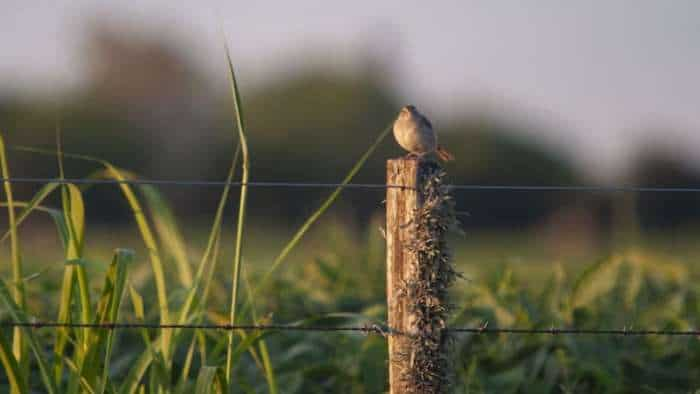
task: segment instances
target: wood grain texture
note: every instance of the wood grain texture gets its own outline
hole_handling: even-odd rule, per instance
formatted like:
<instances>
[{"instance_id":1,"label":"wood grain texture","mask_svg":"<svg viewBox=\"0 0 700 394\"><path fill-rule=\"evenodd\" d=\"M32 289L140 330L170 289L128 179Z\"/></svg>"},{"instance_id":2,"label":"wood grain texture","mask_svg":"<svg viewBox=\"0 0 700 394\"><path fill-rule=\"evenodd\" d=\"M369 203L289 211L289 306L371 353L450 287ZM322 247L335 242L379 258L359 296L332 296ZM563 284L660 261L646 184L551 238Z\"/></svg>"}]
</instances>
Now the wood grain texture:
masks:
<instances>
[{"instance_id":1,"label":"wood grain texture","mask_svg":"<svg viewBox=\"0 0 700 394\"><path fill-rule=\"evenodd\" d=\"M413 332L414 328L411 323L413 319L407 312L407 298L400 296L400 291L407 280L416 274L413 269L415 256L406 249L412 239L411 224L415 217L420 201L418 190L418 184L421 162L413 159L394 159L387 162L387 184L402 186L407 188L387 188L386 208L387 281L388 324L391 329L407 333ZM410 352L409 340L403 336L389 336L389 368L390 394L398 394L406 392L401 379L401 372L408 369L410 362L410 357L406 357Z\"/></svg>"}]
</instances>

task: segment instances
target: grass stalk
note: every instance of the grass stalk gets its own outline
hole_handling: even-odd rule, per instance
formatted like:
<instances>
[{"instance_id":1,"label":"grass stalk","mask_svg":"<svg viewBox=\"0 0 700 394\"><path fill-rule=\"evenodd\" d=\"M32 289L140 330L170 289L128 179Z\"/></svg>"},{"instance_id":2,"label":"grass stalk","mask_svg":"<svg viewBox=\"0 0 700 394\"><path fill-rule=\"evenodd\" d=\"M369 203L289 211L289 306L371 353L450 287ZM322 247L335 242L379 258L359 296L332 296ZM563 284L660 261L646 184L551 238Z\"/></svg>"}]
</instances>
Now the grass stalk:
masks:
<instances>
[{"instance_id":1,"label":"grass stalk","mask_svg":"<svg viewBox=\"0 0 700 394\"><path fill-rule=\"evenodd\" d=\"M177 270L178 277L182 286L186 288L191 288L193 281L193 275L183 235L179 230L179 226L175 218L175 215L156 188L151 185L143 185L139 188L150 211L153 224L164 250L171 256Z\"/></svg>"},{"instance_id":2,"label":"grass stalk","mask_svg":"<svg viewBox=\"0 0 700 394\"><path fill-rule=\"evenodd\" d=\"M209 235L206 248L200 261L198 267L194 280L193 285L190 289L181 308L178 323L184 323L189 319L194 306L197 301L196 297L199 291L202 287L202 281L208 266L211 265L210 271L214 270L222 224L227 200L230 192L231 186L240 152L240 144L235 149L234 156L229 171L224 189L220 198L212 226ZM202 295L199 301L199 305L203 303L206 296ZM203 294L208 288L208 283L205 280Z\"/></svg>"},{"instance_id":3,"label":"grass stalk","mask_svg":"<svg viewBox=\"0 0 700 394\"><path fill-rule=\"evenodd\" d=\"M58 322L66 322L70 321L70 308L73 296L74 281L77 281L78 296L79 300L81 322L88 323L92 321L91 304L87 274L82 264L78 263L83 257L85 226L85 210L81 192L79 188L71 184L61 184L60 189L65 241L65 259L63 285L60 300ZM58 329L54 350L56 356L55 361L54 372L56 380L60 381L64 359L63 355L69 336L68 329ZM76 348L76 356L80 359L88 352L91 333L90 328L80 329L80 339ZM57 128L57 162L60 179L65 179L65 173L63 163L63 152L61 140L60 128ZM76 385L79 381L71 379L72 385Z\"/></svg>"},{"instance_id":4,"label":"grass stalk","mask_svg":"<svg viewBox=\"0 0 700 394\"><path fill-rule=\"evenodd\" d=\"M11 246L10 247L13 287L12 292L14 301L25 311L26 305L26 299L23 278L23 271L20 250L19 236L17 230L17 225L12 186L8 180L3 183L7 201L8 219ZM15 327L13 335L12 350L16 361L19 365L19 369L22 373L22 380L26 386L29 366L27 358L27 347L21 330ZM10 173L6 153L6 148L4 138L2 132L0 132L0 168L3 178L10 179ZM12 392L17 392L14 386Z\"/></svg>"},{"instance_id":5,"label":"grass stalk","mask_svg":"<svg viewBox=\"0 0 700 394\"><path fill-rule=\"evenodd\" d=\"M45 391L50 394L58 393L56 383L50 373L48 365L42 353L43 349L33 332L27 328L19 328L25 335L27 344L34 355L39 368L41 378L44 384ZM25 324L30 323L23 308L19 304L15 303L5 282L0 279L0 301L5 305L6 309L13 321Z\"/></svg>"},{"instance_id":6,"label":"grass stalk","mask_svg":"<svg viewBox=\"0 0 700 394\"><path fill-rule=\"evenodd\" d=\"M156 286L157 297L159 305L160 319L161 323L165 324L170 322L170 317L167 295L167 290L164 271L164 265L156 242L156 238L145 215L140 202L132 188L126 181L135 178L134 174L119 168L108 161L85 155L64 153L63 152L62 157L91 162L101 165L104 169L92 175L88 178L98 178L98 177L110 179L120 182L118 185L132 212L142 239L148 251ZM46 155L55 155L55 152L47 150L28 147L15 147L16 150Z\"/></svg>"},{"instance_id":7,"label":"grass stalk","mask_svg":"<svg viewBox=\"0 0 700 394\"><path fill-rule=\"evenodd\" d=\"M243 112L242 112L240 95L236 80L235 73L228 46L225 46L228 73L235 113L242 156L242 183L240 195L236 236L236 241L233 266L232 290L231 295L231 309L229 321L231 325L236 324L236 318L238 295L238 289L241 266L243 242L243 233L246 210L247 193L248 189L247 184L249 180L249 155L247 142L245 133ZM232 372L234 331L229 331L226 363L226 383L231 388Z\"/></svg>"},{"instance_id":8,"label":"grass stalk","mask_svg":"<svg viewBox=\"0 0 700 394\"><path fill-rule=\"evenodd\" d=\"M264 339L260 339L259 345L261 360L262 358L262 367L268 386L268 392L271 394L278 394L278 389L272 364L266 342ZM243 278L247 293L248 298L251 300L253 296L252 291L252 286L249 280L249 278L245 271L243 273ZM251 306L251 315L253 320L253 324L259 324L260 322L258 319L254 304L254 300Z\"/></svg>"},{"instance_id":9,"label":"grass stalk","mask_svg":"<svg viewBox=\"0 0 700 394\"><path fill-rule=\"evenodd\" d=\"M134 254L131 250L120 250L116 250L110 268L106 277L105 284L103 290L103 298L100 302L98 314L101 323L112 322L117 322L119 317L119 311L126 288L127 276L127 268L133 260ZM110 363L116 334L113 329L109 331L100 333L102 342L104 342L104 357L102 367L100 384L98 392L101 394L105 393L107 387Z\"/></svg>"},{"instance_id":10,"label":"grass stalk","mask_svg":"<svg viewBox=\"0 0 700 394\"><path fill-rule=\"evenodd\" d=\"M26 385L21 373L20 368L12 352L11 345L5 337L3 333L0 333L0 362L3 366L3 370L10 384L11 392L27 393Z\"/></svg>"},{"instance_id":11,"label":"grass stalk","mask_svg":"<svg viewBox=\"0 0 700 394\"><path fill-rule=\"evenodd\" d=\"M148 252L156 287L156 292L160 315L160 323L165 324L170 323L170 317L164 266L154 234L140 202L131 186L124 181L135 178L134 174L119 168L107 161L85 155L61 153L63 157L100 164L104 169L93 174L88 178L102 178L113 179L120 182L118 186L129 206L137 225L139 232ZM173 333L172 330L165 330L158 339L165 363L169 364ZM26 147L16 147L17 150L45 155L55 155L56 152L41 149ZM142 368L147 368L153 358L142 358L143 364L138 365ZM64 279L64 288L72 279L67 270ZM60 363L58 359L56 377L60 377ZM62 293L62 298L70 300L70 293ZM60 341L57 341L56 346L60 346ZM59 312L59 322L62 316ZM62 299L61 305L65 305Z\"/></svg>"},{"instance_id":12,"label":"grass stalk","mask_svg":"<svg viewBox=\"0 0 700 394\"><path fill-rule=\"evenodd\" d=\"M281 265L310 228L337 199L343 190L345 185L349 184L370 157L383 141L392 132L392 125L389 125L382 131L373 143L363 155L358 160L353 166L344 178L341 183L310 217L304 222L284 247L274 260L259 282L257 286L253 291L252 296L246 304L245 313L250 309L251 303L258 293L266 286L272 275Z\"/></svg>"},{"instance_id":13,"label":"grass stalk","mask_svg":"<svg viewBox=\"0 0 700 394\"><path fill-rule=\"evenodd\" d=\"M4 242L12 234L13 228L18 229L35 208L39 207L44 200L55 190L61 185L58 183L50 183L43 186L34 196L31 200L21 206L24 208L16 219L15 226L7 231L0 239L0 243ZM19 206L17 201L13 201L13 206L18 207ZM9 207L9 203L4 205Z\"/></svg>"}]
</instances>

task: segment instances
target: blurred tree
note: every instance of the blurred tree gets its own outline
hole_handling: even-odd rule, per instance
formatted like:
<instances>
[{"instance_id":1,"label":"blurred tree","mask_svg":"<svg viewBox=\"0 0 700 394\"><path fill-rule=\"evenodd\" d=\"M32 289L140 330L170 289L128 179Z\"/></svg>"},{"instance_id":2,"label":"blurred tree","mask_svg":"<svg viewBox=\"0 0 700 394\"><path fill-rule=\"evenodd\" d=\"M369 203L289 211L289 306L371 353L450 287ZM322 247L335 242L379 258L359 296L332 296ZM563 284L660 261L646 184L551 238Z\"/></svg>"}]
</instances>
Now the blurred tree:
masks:
<instances>
[{"instance_id":1,"label":"blurred tree","mask_svg":"<svg viewBox=\"0 0 700 394\"><path fill-rule=\"evenodd\" d=\"M197 177L205 171L207 165L198 159L206 156L209 146L206 142L213 142L219 135L214 123L214 106L217 98L199 66L184 50L172 41L126 29L120 26L98 21L92 25L86 40L85 50L88 65L89 81L84 102L96 103L99 108L111 110L113 116L126 123L120 132L138 136L146 148L150 148L148 166L140 171L152 175L185 178Z\"/></svg>"},{"instance_id":2,"label":"blurred tree","mask_svg":"<svg viewBox=\"0 0 700 394\"><path fill-rule=\"evenodd\" d=\"M390 92L370 72L346 73L326 67L316 66L297 74L264 85L243 97L252 154L252 175L256 180L302 182L338 182L391 121L399 105ZM258 197L253 205L269 215L303 218L329 190L297 190L253 191ZM374 157L359 177L367 181L382 182L384 177L383 163L392 144L387 143ZM361 211L367 216L383 199L379 193L349 192L352 206L356 208L349 216ZM230 122L230 105L225 108L224 117ZM219 161L229 160L224 155Z\"/></svg>"},{"instance_id":3,"label":"blurred tree","mask_svg":"<svg viewBox=\"0 0 700 394\"><path fill-rule=\"evenodd\" d=\"M629 178L635 184L641 186L695 188L700 187L700 170L695 168L676 153L677 149L657 144L643 148L637 156L635 164ZM651 192L638 194L636 203L637 213L643 225L662 226L696 223L700 220L700 204L696 193L655 193Z\"/></svg>"},{"instance_id":4,"label":"blurred tree","mask_svg":"<svg viewBox=\"0 0 700 394\"><path fill-rule=\"evenodd\" d=\"M490 185L564 185L577 183L581 176L566 158L544 147L538 140L525 137L524 129L520 129L518 125L509 124L492 115L475 115L471 117L456 121L442 132L442 141L457 156L457 162L449 165L450 177L454 183ZM556 210L565 200L573 196L560 193L537 192L487 191L456 191L457 199L460 210L468 211L470 215L462 220L465 225L480 226L511 226L515 224L529 224Z\"/></svg>"},{"instance_id":5,"label":"blurred tree","mask_svg":"<svg viewBox=\"0 0 700 394\"><path fill-rule=\"evenodd\" d=\"M60 110L46 104L12 102L0 103L0 113L11 142L52 147L56 112L61 114L66 150L104 158L147 177L223 179L231 158L230 131L234 124L231 104L225 81L211 87L198 65L181 49L170 42L103 23L95 23L88 32L85 46L89 78L84 90L64 97ZM338 182L383 129L391 124L402 103L391 85L390 59L383 58L380 51L365 51L352 68L338 69L321 60L252 88L242 87L252 158L252 179L261 181ZM537 140L524 139L521 125L513 125L499 120L502 114L472 116L447 125L432 118L444 144L455 153L458 160L447 167L453 183L512 184L558 184L575 182L578 175L567 160L542 147ZM530 223L559 206L561 196L556 194L459 191L457 195L459 208L472 213L466 224L502 226ZM256 216L280 222L303 219L330 190L303 190L255 189L250 207ZM349 190L344 193L341 210L349 217L365 220L375 211L382 209L383 191ZM179 208L190 213L211 213L219 190L178 188L169 193ZM355 181L384 183L386 158L405 154L389 138L358 176ZM56 174L54 159L39 160L32 156L30 165L24 164L21 173L40 175ZM113 202L106 188L95 188L91 195L97 200L92 206L99 211L102 201ZM83 176L93 169L82 162L70 162L69 176Z\"/></svg>"}]
</instances>

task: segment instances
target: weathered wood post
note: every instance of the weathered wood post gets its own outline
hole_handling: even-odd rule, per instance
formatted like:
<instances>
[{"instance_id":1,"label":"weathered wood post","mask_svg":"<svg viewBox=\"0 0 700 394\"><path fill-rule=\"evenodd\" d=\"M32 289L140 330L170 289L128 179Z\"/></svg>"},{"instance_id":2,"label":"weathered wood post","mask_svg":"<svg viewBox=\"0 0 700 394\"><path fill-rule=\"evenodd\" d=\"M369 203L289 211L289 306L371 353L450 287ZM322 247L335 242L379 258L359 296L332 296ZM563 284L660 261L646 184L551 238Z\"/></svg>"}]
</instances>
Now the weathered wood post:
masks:
<instances>
[{"instance_id":1,"label":"weathered wood post","mask_svg":"<svg viewBox=\"0 0 700 394\"><path fill-rule=\"evenodd\" d=\"M443 184L444 172L436 162L402 158L387 161L387 196L386 200L387 218L386 236L387 246L387 284L388 324L393 333L389 337L389 379L391 394L419 393L424 394L448 392L449 376L446 343L445 322L448 311L446 300L447 289L456 275L450 264L450 254L447 248L445 238L447 232L454 222L453 202L449 195L447 186Z\"/></svg>"}]
</instances>

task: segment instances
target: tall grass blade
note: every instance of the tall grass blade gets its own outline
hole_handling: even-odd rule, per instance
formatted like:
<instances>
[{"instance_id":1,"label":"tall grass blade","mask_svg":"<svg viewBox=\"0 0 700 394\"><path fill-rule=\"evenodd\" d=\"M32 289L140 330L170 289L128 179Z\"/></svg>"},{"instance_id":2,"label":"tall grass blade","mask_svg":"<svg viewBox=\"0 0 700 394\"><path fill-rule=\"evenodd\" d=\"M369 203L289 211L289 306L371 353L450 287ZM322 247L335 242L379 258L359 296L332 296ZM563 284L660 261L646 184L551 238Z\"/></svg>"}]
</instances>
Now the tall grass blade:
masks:
<instances>
[{"instance_id":1,"label":"tall grass blade","mask_svg":"<svg viewBox=\"0 0 700 394\"><path fill-rule=\"evenodd\" d=\"M149 349L143 352L135 362L134 362L132 367L127 374L127 375L122 381L118 393L121 394L134 394L138 392L141 381L146 374L153 361L154 352Z\"/></svg>"},{"instance_id":2,"label":"tall grass blade","mask_svg":"<svg viewBox=\"0 0 700 394\"><path fill-rule=\"evenodd\" d=\"M261 338L259 345L260 353L264 375L268 385L269 393L272 394L277 394L278 390L274 372L267 345L265 340ZM244 271L244 282L246 286L247 295L250 300L253 297L251 284L248 277ZM253 324L260 324L255 310L254 299L251 302L251 315L253 319Z\"/></svg>"},{"instance_id":3,"label":"tall grass blade","mask_svg":"<svg viewBox=\"0 0 700 394\"><path fill-rule=\"evenodd\" d=\"M78 366L70 359L64 357L63 361L72 373L71 377L73 378L75 382L74 386L69 386L64 392L68 394L76 394L80 393L95 394L95 391L85 377L81 375Z\"/></svg>"},{"instance_id":4,"label":"tall grass blade","mask_svg":"<svg viewBox=\"0 0 700 394\"><path fill-rule=\"evenodd\" d=\"M83 258L85 228L85 210L81 192L79 188L72 184L65 184L64 206L65 220L68 231L68 249L66 257L68 261L78 260ZM84 323L92 321L92 314L87 275L83 266L78 264L76 271L80 299L81 311L81 317Z\"/></svg>"},{"instance_id":5,"label":"tall grass blade","mask_svg":"<svg viewBox=\"0 0 700 394\"><path fill-rule=\"evenodd\" d=\"M167 290L165 282L164 267L153 233L139 201L130 185L124 182L128 180L137 178L131 173L119 168L107 161L85 155L62 153L62 157L86 161L98 164L105 169L92 174L89 178L96 178L100 177L114 180L120 182L119 187L130 208L135 219L143 241L148 250L156 285L161 323L166 323L170 321L169 314L169 309L167 299ZM17 147L16 149L20 151L28 152L45 155L55 155L56 153L48 150L28 147Z\"/></svg>"},{"instance_id":6,"label":"tall grass blade","mask_svg":"<svg viewBox=\"0 0 700 394\"><path fill-rule=\"evenodd\" d=\"M60 187L66 240L65 258L67 262L77 261L83 258L85 226L85 211L81 190L73 184L63 184ZM77 281L81 323L89 323L92 319L92 312L87 275L83 265L77 264L65 264L64 269L64 275L60 300L58 322L65 323L69 322L71 306L73 295L74 281ZM57 337L54 346L55 360L54 371L56 382L61 379L65 347L69 338L69 330L60 327L56 332ZM79 330L80 338L76 346L76 355L78 359L84 357L88 349L91 330L88 328ZM59 129L57 136L57 151L56 155L60 179L65 179L63 160L63 153ZM80 382L74 374L70 377L68 391L76 390Z\"/></svg>"},{"instance_id":7,"label":"tall grass blade","mask_svg":"<svg viewBox=\"0 0 700 394\"><path fill-rule=\"evenodd\" d=\"M60 241L64 248L67 248L67 238L68 240L67 230L63 216L63 212L59 210L38 205L33 207L32 206L32 211L36 211L45 213L49 215L54 222L56 226ZM26 202L19 201L15 201L13 205L16 207L26 208L30 206L30 203ZM4 202L0 202L0 207L6 207L9 205Z\"/></svg>"},{"instance_id":8,"label":"tall grass blade","mask_svg":"<svg viewBox=\"0 0 700 394\"><path fill-rule=\"evenodd\" d=\"M188 292L180 312L178 323L183 323L189 319L192 309L196 302L196 296L201 287L201 282L204 274L208 269L212 270L216 267L207 268L209 264L214 265L216 259L212 258L212 254L216 251L216 247L217 241L220 235L225 209L234 175L239 154L240 154L240 143L236 148L226 181L226 185L223 190L209 235L206 248L200 261L198 267L195 277L194 284Z\"/></svg>"},{"instance_id":9,"label":"tall grass blade","mask_svg":"<svg viewBox=\"0 0 700 394\"><path fill-rule=\"evenodd\" d=\"M40 206L43 201L54 191L61 185L57 183L50 183L43 186L34 196L30 201L22 205L24 209L19 214L16 219L16 228L18 228L36 208ZM11 234L12 229L9 229L0 239L0 243L4 242ZM17 201L14 201L14 206L18 207Z\"/></svg>"},{"instance_id":10,"label":"tall grass blade","mask_svg":"<svg viewBox=\"0 0 700 394\"><path fill-rule=\"evenodd\" d=\"M70 264L65 264L62 283L62 288L59 299L57 323L68 323L70 319L70 312L73 295L73 288L74 266ZM56 382L60 384L63 374L64 356L64 352L69 339L69 329L61 327L55 331L56 337L54 344L54 354L55 354L53 371ZM68 224L65 206L61 212L61 219L63 230L59 232L64 241L64 256L67 261L71 261L70 250L76 251L75 247L72 243L71 231ZM56 154L61 179L64 174L63 167L61 141L60 136L57 136L57 141L58 153ZM66 187L60 187L62 205L66 205Z\"/></svg>"},{"instance_id":11,"label":"tall grass blade","mask_svg":"<svg viewBox=\"0 0 700 394\"><path fill-rule=\"evenodd\" d=\"M190 342L185 358L178 383L176 387L175 393L184 393L187 387L187 382L189 378L190 371L194 357L195 350L195 346L197 342L197 337L195 332ZM202 364L204 364L206 360L202 360Z\"/></svg>"},{"instance_id":12,"label":"tall grass blade","mask_svg":"<svg viewBox=\"0 0 700 394\"><path fill-rule=\"evenodd\" d=\"M392 126L390 125L383 130L364 154L357 161L342 181L340 186L337 187L332 193L320 206L300 227L284 247L277 257L273 261L271 265L262 277L253 292L254 298L260 290L262 290L270 279L271 275L276 271L310 228L336 200L342 192L345 185L349 184L362 167L384 140L392 132ZM253 299L248 300L246 311L247 311Z\"/></svg>"},{"instance_id":13,"label":"tall grass blade","mask_svg":"<svg viewBox=\"0 0 700 394\"><path fill-rule=\"evenodd\" d=\"M207 271L205 274L204 281L202 285L202 290L201 299L198 305L198 311L197 313L200 317L200 322L204 319L206 306L213 281L214 274L216 271L216 264L219 258L221 239L221 233L219 232L216 236L211 257L211 264L209 264Z\"/></svg>"},{"instance_id":14,"label":"tall grass blade","mask_svg":"<svg viewBox=\"0 0 700 394\"><path fill-rule=\"evenodd\" d=\"M59 308L57 323L68 323L70 319L70 308L73 295L73 288L74 266L67 263L64 267L64 271L62 283L62 289L59 298ZM54 353L56 356L54 360L54 373L56 381L60 381L62 374L62 368L63 364L62 359L68 340L69 331L66 327L61 327L56 329L56 338L54 344Z\"/></svg>"},{"instance_id":15,"label":"tall grass blade","mask_svg":"<svg viewBox=\"0 0 700 394\"><path fill-rule=\"evenodd\" d=\"M17 225L12 186L10 182L6 180L3 184L7 202L8 217L11 247L10 247L12 274L12 278L14 285L12 293L14 300L23 311L26 307L26 301L24 288L22 260L21 259L19 237L17 231ZM24 375L22 379L26 382L28 369L27 356L27 349L21 329L15 328L13 335L13 353ZM0 171L4 179L10 179L10 173L6 153L6 148L3 133L0 131Z\"/></svg>"},{"instance_id":16,"label":"tall grass blade","mask_svg":"<svg viewBox=\"0 0 700 394\"><path fill-rule=\"evenodd\" d=\"M236 117L239 139L242 152L242 184L240 194L234 258L233 269L231 303L230 324L236 324L236 314L237 308L239 279L241 267L244 223L246 211L246 202L248 189L247 184L249 180L249 154L244 125L244 116L242 110L240 95L236 80L235 73L228 46L225 47L229 74L229 79ZM227 383L231 384L232 369L233 343L234 334L230 331L228 344L226 369Z\"/></svg>"},{"instance_id":17,"label":"tall grass blade","mask_svg":"<svg viewBox=\"0 0 700 394\"><path fill-rule=\"evenodd\" d=\"M96 173L90 177L100 177L119 181L119 187L131 210L141 237L148 251L156 286L157 301L159 305L160 321L163 325L170 322L170 314L168 302L168 295L166 283L164 266L156 240L148 220L140 203L132 187L124 181L136 178L134 174L119 168L106 161L82 155L64 155L69 157L99 163L105 169ZM160 339L161 347L166 363L170 361L170 352L172 333L169 329L162 333Z\"/></svg>"},{"instance_id":18,"label":"tall grass blade","mask_svg":"<svg viewBox=\"0 0 700 394\"><path fill-rule=\"evenodd\" d=\"M147 329L141 329L141 333L147 348L133 364L133 365L120 385L119 394L134 394L140 391L139 385L155 358L155 353ZM129 294L135 316L138 321L144 321L145 313L143 298L133 286L129 286Z\"/></svg>"},{"instance_id":19,"label":"tall grass blade","mask_svg":"<svg viewBox=\"0 0 700 394\"><path fill-rule=\"evenodd\" d=\"M219 255L220 247L220 230L214 239L213 252L211 259L212 263L208 266L208 272L204 273L205 277L202 286L201 300L199 302L196 314L197 316L197 323L202 323L206 316L205 312L210 289ZM196 330L194 334L196 338L199 350L200 359L203 365L208 361L207 355L206 336L204 330Z\"/></svg>"},{"instance_id":20,"label":"tall grass blade","mask_svg":"<svg viewBox=\"0 0 700 394\"><path fill-rule=\"evenodd\" d=\"M59 311L63 314L60 318L69 321L70 317L70 306L72 302L73 290L77 282L80 323L88 323L92 321L92 311L87 274L84 265L76 262L82 261L84 247L85 221L84 205L81 190L72 184L62 184L61 189L61 194L64 222L66 226L67 239L65 272L69 274L63 277L67 279L64 285L69 286L70 290L64 287L63 291L66 295ZM82 366L84 358L90 350L92 330L88 328L76 330L78 338L75 348L75 363ZM77 392L80 385L84 385L83 378L80 374L70 374L67 393ZM68 338L68 330L64 329L58 331L60 347L57 347L57 361L65 361L63 354L65 342ZM64 179L61 151L59 146L59 158L60 178ZM59 380L61 369L59 365L56 372Z\"/></svg>"},{"instance_id":21,"label":"tall grass blade","mask_svg":"<svg viewBox=\"0 0 700 394\"><path fill-rule=\"evenodd\" d=\"M3 366L3 370L10 384L11 390L12 392L27 393L26 383L23 378L19 366L13 353L11 345L7 340L2 332L0 332L0 362Z\"/></svg>"},{"instance_id":22,"label":"tall grass blade","mask_svg":"<svg viewBox=\"0 0 700 394\"><path fill-rule=\"evenodd\" d=\"M193 286L189 290L180 312L178 323L183 324L191 320L194 315L198 313L200 323L204 318L203 311L218 258L219 244L222 224L226 205L231 188L230 184L234 176L240 150L240 143L236 148L226 181L226 185L223 190L209 235L206 248L198 267ZM195 330L186 358L185 366L181 372L181 377L177 387L182 390L185 388L193 354L197 340L204 341L200 331ZM206 352L200 352L202 365L206 364ZM180 330L175 330L174 336L178 336Z\"/></svg>"},{"instance_id":23,"label":"tall grass blade","mask_svg":"<svg viewBox=\"0 0 700 394\"><path fill-rule=\"evenodd\" d=\"M120 305L126 288L127 272L128 265L133 261L134 254L131 250L117 249L106 275L101 298L98 303L98 311L95 319L95 323L118 323ZM107 386L110 362L115 334L115 330L101 330L95 338L90 349L90 355L83 366L87 380L93 383L99 371L98 366L101 370L101 380L92 385L99 387L98 392L103 394ZM103 354L103 361L101 366L97 358Z\"/></svg>"},{"instance_id":24,"label":"tall grass blade","mask_svg":"<svg viewBox=\"0 0 700 394\"><path fill-rule=\"evenodd\" d=\"M195 386L196 387L195 394L209 394L213 392L217 394L228 394L229 390L227 388L225 373L220 367L206 366L201 368Z\"/></svg>"},{"instance_id":25,"label":"tall grass blade","mask_svg":"<svg viewBox=\"0 0 700 394\"><path fill-rule=\"evenodd\" d=\"M279 393L276 381L274 371L269 353L266 341L261 338L259 345L261 357L262 358L265 376L270 394L275 394Z\"/></svg>"},{"instance_id":26,"label":"tall grass blade","mask_svg":"<svg viewBox=\"0 0 700 394\"><path fill-rule=\"evenodd\" d=\"M156 284L157 297L158 299L161 323L166 323L170 322L166 282L165 280L164 267L159 249L147 218L139 201L130 185L123 183L124 181L135 178L132 174L116 167L107 162L99 160L106 169L96 174L105 178L112 179L122 182L119 186L130 207L143 241L148 251Z\"/></svg>"},{"instance_id":27,"label":"tall grass blade","mask_svg":"<svg viewBox=\"0 0 700 394\"><path fill-rule=\"evenodd\" d=\"M188 256L184 238L179 230L179 226L171 209L156 188L150 185L142 185L140 189L147 205L152 213L151 217L153 221L155 229L163 246L173 258L178 272L178 277L182 286L188 288L192 286L193 276Z\"/></svg>"},{"instance_id":28,"label":"tall grass blade","mask_svg":"<svg viewBox=\"0 0 700 394\"><path fill-rule=\"evenodd\" d=\"M69 236L69 232L63 211L38 205L52 192L57 189L60 184L56 183L52 183L42 188L29 203L14 201L15 208L21 207L23 210L19 217L18 224L28 217L32 212L37 211L47 213L53 220L56 226L59 237L64 248L68 251ZM64 291L60 297L59 309L64 308L66 312L59 314L59 321L67 319L60 317L66 315L70 302L72 291L72 286L69 286L68 291ZM65 344L67 332L65 328L60 328L56 330L57 336L56 344L63 342ZM68 279L63 281L67 283L72 283L73 264L67 264L63 269L69 271L68 275L64 274ZM60 368L62 357L56 357L56 379L59 379L61 375ZM63 345L58 345L55 349L55 354L62 354ZM10 206L6 203L0 203L0 206ZM67 285L63 285L65 290Z\"/></svg>"},{"instance_id":29,"label":"tall grass blade","mask_svg":"<svg viewBox=\"0 0 700 394\"><path fill-rule=\"evenodd\" d=\"M43 347L39 343L34 334L29 328L20 328L25 336L27 344L32 351L38 364L40 373L46 393L53 394L58 392L56 384L50 373L48 365L43 355ZM5 306L13 321L24 324L30 323L25 313L19 305L15 303L6 283L0 278L0 300Z\"/></svg>"}]
</instances>

